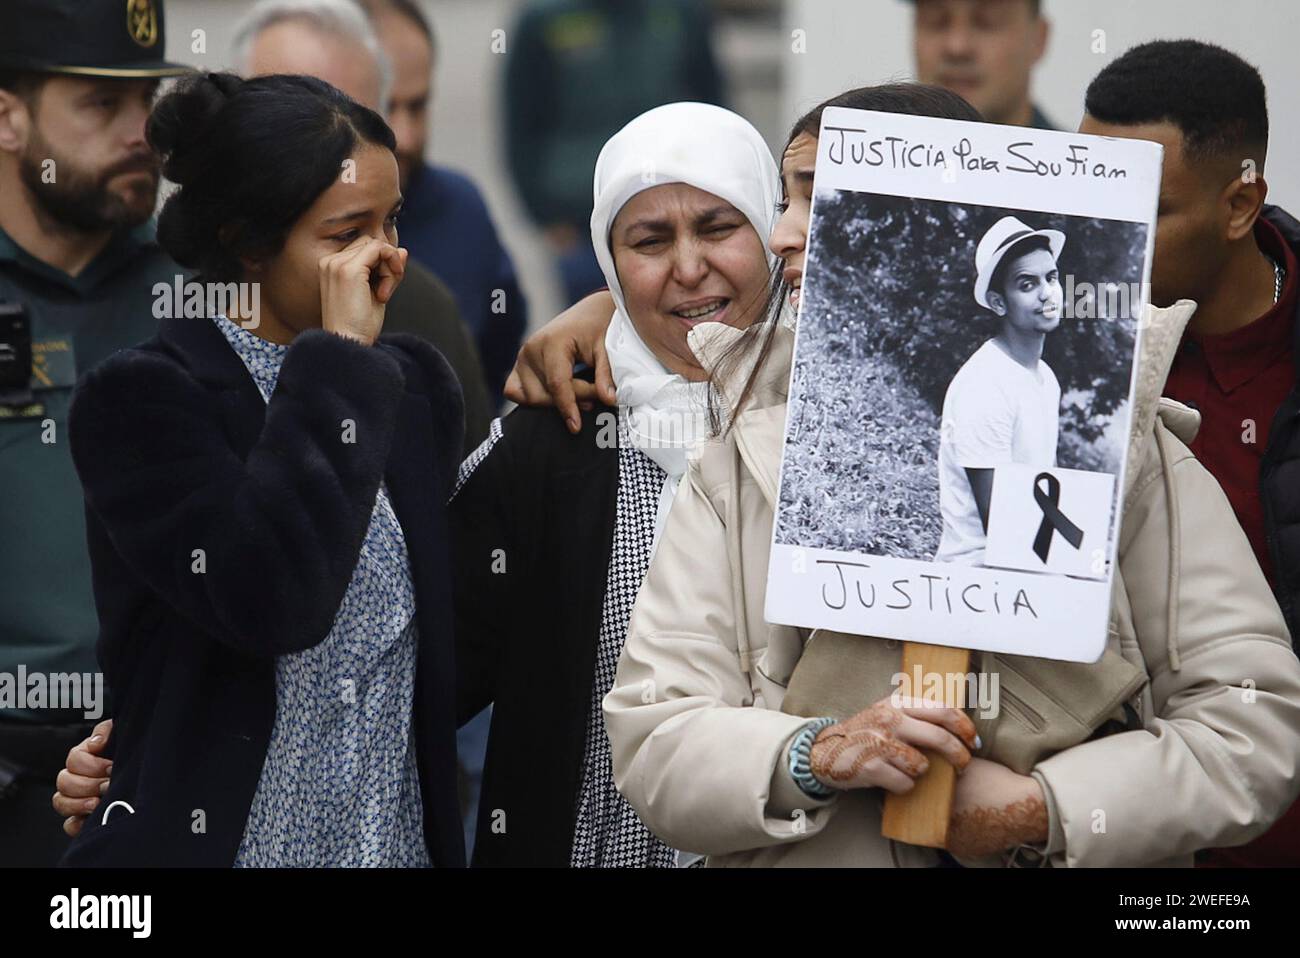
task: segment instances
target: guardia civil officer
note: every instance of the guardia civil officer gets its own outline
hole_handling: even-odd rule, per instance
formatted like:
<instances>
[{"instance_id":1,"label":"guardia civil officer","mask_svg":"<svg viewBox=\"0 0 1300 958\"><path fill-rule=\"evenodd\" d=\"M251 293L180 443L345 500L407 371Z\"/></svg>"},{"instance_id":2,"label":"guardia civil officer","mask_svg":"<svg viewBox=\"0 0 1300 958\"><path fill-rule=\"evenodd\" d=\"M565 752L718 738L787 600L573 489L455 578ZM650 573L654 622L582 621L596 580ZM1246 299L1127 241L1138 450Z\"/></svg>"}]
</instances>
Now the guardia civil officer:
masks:
<instances>
[{"instance_id":1,"label":"guardia civil officer","mask_svg":"<svg viewBox=\"0 0 1300 958\"><path fill-rule=\"evenodd\" d=\"M95 676L97 623L87 552L82 493L69 452L65 419L75 378L116 350L142 341L155 333L152 287L184 273L155 243L151 222L159 181L158 164L144 141L145 123L161 79L189 71L164 59L164 12L161 0L8 0L0 21L0 867L53 865L68 841L49 811L51 776L59 771L70 748L90 735L96 714L111 714Z\"/></svg>"}]
</instances>

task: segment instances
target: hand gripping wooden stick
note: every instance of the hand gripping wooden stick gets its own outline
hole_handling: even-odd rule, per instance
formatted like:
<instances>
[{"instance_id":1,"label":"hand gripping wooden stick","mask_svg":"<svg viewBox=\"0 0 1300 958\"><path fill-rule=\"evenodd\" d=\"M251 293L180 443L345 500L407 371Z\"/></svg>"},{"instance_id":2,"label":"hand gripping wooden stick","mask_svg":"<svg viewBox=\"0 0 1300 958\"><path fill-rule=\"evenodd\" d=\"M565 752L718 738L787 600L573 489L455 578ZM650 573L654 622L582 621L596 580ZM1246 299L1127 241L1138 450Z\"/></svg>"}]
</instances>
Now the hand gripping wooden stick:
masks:
<instances>
[{"instance_id":1,"label":"hand gripping wooden stick","mask_svg":"<svg viewBox=\"0 0 1300 958\"><path fill-rule=\"evenodd\" d=\"M909 844L939 848L945 848L955 785L956 769L938 753L923 749L929 763L927 771L917 779L914 788L905 794L888 793L885 798L882 825L882 836ZM905 642L902 651L902 671L911 687L912 697L921 698L924 690L934 681L941 686L944 706L965 708L966 676L969 668L970 650L909 642ZM949 675L960 675L962 680L949 679ZM917 687L918 675L922 683Z\"/></svg>"}]
</instances>

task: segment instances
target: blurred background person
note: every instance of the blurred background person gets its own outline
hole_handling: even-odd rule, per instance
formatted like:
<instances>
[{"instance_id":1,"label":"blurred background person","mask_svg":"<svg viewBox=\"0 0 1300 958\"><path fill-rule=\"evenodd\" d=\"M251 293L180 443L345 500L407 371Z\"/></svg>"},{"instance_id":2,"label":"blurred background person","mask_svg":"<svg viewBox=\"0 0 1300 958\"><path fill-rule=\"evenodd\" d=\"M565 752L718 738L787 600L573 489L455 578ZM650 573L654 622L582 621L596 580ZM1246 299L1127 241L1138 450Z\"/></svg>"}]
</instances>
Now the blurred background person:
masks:
<instances>
[{"instance_id":1,"label":"blurred background person","mask_svg":"<svg viewBox=\"0 0 1300 958\"><path fill-rule=\"evenodd\" d=\"M351 0L264 0L253 5L235 26L231 52L235 69L244 76L278 74L305 74L326 81L360 103L381 113L391 87L391 71L372 27L359 6ZM477 351L451 290L423 264L412 263L388 306L386 331L414 333L435 345L451 365L464 389L466 423L465 452L472 450L484 437L498 401L490 397Z\"/></svg>"},{"instance_id":2,"label":"blurred background person","mask_svg":"<svg viewBox=\"0 0 1300 958\"><path fill-rule=\"evenodd\" d=\"M99 673L94 650L99 628L93 598L81 488L67 447L66 416L76 377L111 354L155 333L152 287L186 272L158 248L151 221L159 183L159 165L144 140L145 123L161 78L186 73L189 68L164 60L164 12L161 0L134 0L129 18L123 0L12 0L5 5L0 41L0 303L22 311L25 321L9 316L0 331L0 365L5 371L0 407L0 682L32 688L21 676ZM86 708L54 708L56 701L32 702L26 695L0 699L0 866L53 866L68 842L49 814L48 771L60 768L70 748L91 734Z\"/></svg>"},{"instance_id":3,"label":"blurred background person","mask_svg":"<svg viewBox=\"0 0 1300 958\"><path fill-rule=\"evenodd\" d=\"M440 275L455 296L462 318L475 338L490 398L497 406L527 325L528 307L511 258L502 243L483 197L470 178L447 167L426 162L437 43L432 24L413 0L367 0L365 5L393 72L386 117L398 140L397 153L403 189L402 242L414 258Z\"/></svg>"},{"instance_id":4,"label":"blurred background person","mask_svg":"<svg viewBox=\"0 0 1300 958\"><path fill-rule=\"evenodd\" d=\"M1046 51L1050 25L1042 13L1040 0L911 0L914 7L914 49L917 78L922 82L940 85L965 98L990 122L1052 130L1054 126L1031 100L1031 73Z\"/></svg>"},{"instance_id":5,"label":"blurred background person","mask_svg":"<svg viewBox=\"0 0 1300 958\"><path fill-rule=\"evenodd\" d=\"M561 277L566 305L605 285L587 230L593 206L590 173L602 145L629 120L655 106L674 101L695 101L723 105L723 82L712 47L712 20L709 8L697 0L534 0L527 4L508 38L504 107L509 168L520 196L532 219L543 228Z\"/></svg>"}]
</instances>

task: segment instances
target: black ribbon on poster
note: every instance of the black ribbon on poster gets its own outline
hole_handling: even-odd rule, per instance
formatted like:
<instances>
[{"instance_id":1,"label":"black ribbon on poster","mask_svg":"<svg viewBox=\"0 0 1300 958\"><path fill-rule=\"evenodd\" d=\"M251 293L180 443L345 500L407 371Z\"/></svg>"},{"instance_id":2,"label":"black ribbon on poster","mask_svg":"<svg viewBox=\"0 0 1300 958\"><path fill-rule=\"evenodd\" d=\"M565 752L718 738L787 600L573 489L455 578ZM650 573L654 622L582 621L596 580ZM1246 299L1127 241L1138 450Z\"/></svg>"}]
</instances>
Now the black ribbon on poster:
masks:
<instances>
[{"instance_id":1,"label":"black ribbon on poster","mask_svg":"<svg viewBox=\"0 0 1300 958\"><path fill-rule=\"evenodd\" d=\"M1037 475L1034 481L1034 499L1043 514L1043 519L1036 534L1032 548L1042 562L1046 565L1054 531L1058 533L1076 550L1080 548L1084 531L1074 524L1059 508L1060 482L1055 476L1048 472L1042 472ZM1045 492L1040 487L1040 483L1045 483L1047 488Z\"/></svg>"}]
</instances>

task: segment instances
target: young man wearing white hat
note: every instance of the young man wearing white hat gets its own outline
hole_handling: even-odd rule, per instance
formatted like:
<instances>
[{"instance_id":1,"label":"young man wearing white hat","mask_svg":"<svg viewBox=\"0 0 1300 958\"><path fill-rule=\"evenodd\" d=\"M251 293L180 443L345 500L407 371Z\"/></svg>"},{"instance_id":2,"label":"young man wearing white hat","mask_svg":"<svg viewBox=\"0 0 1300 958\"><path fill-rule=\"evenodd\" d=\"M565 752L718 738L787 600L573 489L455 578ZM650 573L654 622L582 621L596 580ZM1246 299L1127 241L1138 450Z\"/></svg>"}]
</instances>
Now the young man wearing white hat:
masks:
<instances>
[{"instance_id":1,"label":"young man wearing white hat","mask_svg":"<svg viewBox=\"0 0 1300 958\"><path fill-rule=\"evenodd\" d=\"M999 319L997 330L960 368L949 385L943 403L939 458L940 506L943 528L935 560L980 565L984 555L994 468L1013 463L1050 467L1056 464L1060 387L1052 370L1041 358L1046 335L1059 326L1063 300L1057 264L1066 236L1057 230L1035 230L1013 216L999 219L985 234L976 248L974 299Z\"/></svg>"}]
</instances>

